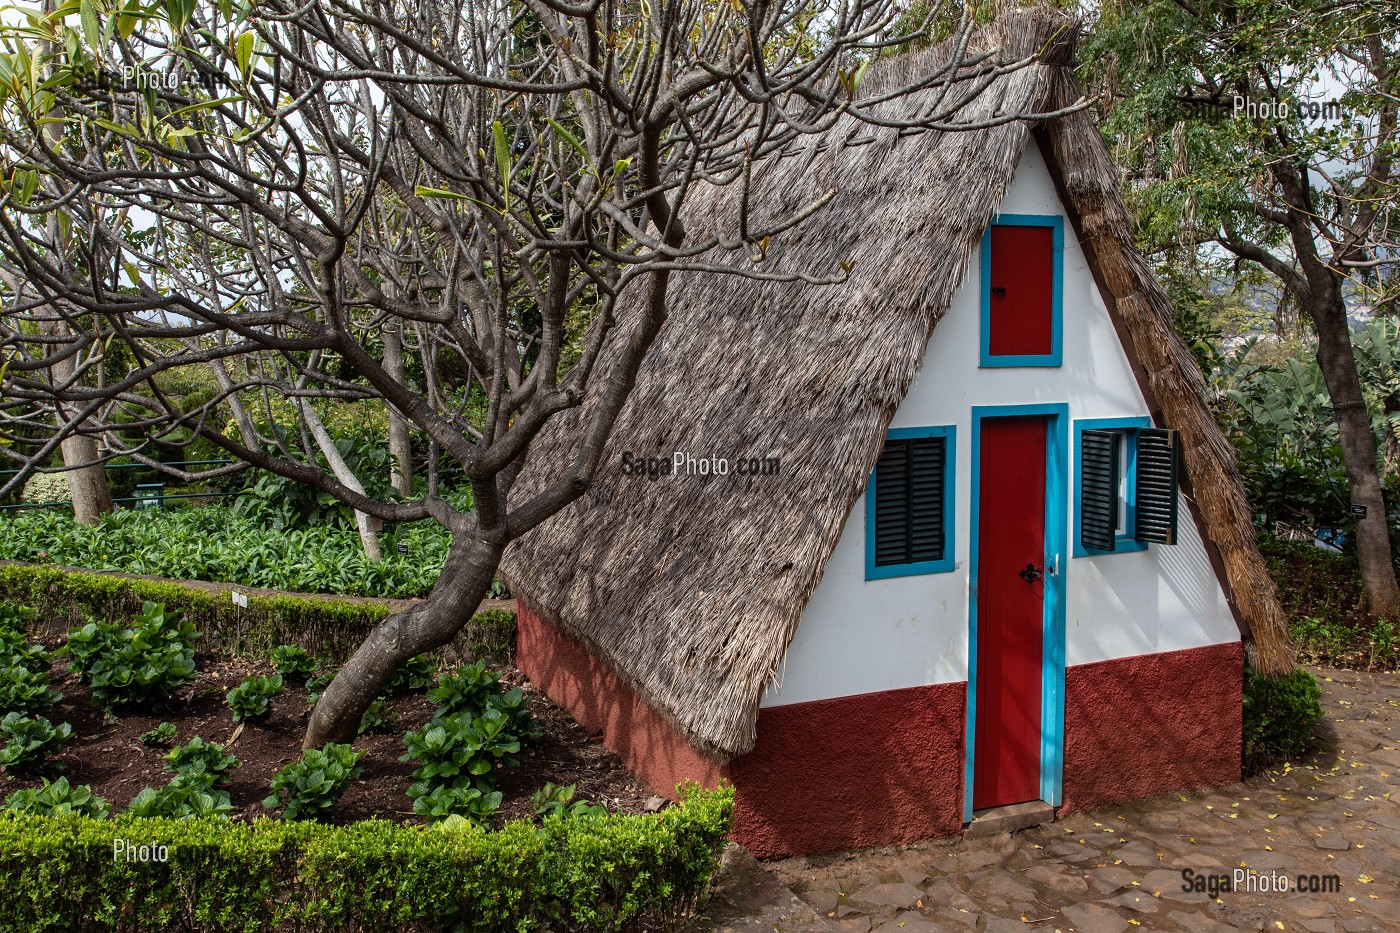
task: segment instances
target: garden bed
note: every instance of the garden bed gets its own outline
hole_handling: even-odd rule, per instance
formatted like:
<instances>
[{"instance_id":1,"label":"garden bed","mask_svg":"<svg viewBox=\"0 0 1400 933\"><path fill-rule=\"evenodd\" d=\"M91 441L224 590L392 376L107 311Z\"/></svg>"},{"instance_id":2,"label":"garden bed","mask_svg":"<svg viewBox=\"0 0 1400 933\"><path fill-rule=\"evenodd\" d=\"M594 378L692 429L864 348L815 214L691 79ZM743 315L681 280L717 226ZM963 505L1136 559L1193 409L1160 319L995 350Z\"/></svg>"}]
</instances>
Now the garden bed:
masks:
<instances>
[{"instance_id":1,"label":"garden bed","mask_svg":"<svg viewBox=\"0 0 1400 933\"><path fill-rule=\"evenodd\" d=\"M130 711L114 719L92 704L90 690L63 667L63 655L57 655L50 669L51 682L64 696L47 714L54 723L69 722L76 736L55 759L71 784L86 784L109 803L114 814L121 811L144 787L159 787L170 778L163 759L166 749L144 746L138 737L163 722L175 724L180 745L197 736L221 744L241 762L227 788L235 808L234 819L268 815L262 804L274 772L300 757L302 736L311 710L306 687L291 683L273 701L269 718L246 723L234 742L228 742L238 728L224 694L248 675L271 673L271 664L201 659L197 682L178 691L168 711ZM499 790L505 795L496 821L533 815L530 796L546 783L577 786L577 796L605 805L611 812L640 813L652 794L638 785L617 756L589 737L587 731L536 691L518 670L504 668L502 686L520 686L530 698L529 710L544 734L519 752L520 766L502 770ZM339 824L372 817L394 820L417 820L407 793L414 764L398 760L405 752L403 734L430 721L435 705L420 692L390 700L399 721L391 732L360 735L354 743L364 772L347 790L326 821ZM17 775L4 780L1 796L42 783L36 776ZM62 640L44 639L46 647L57 650Z\"/></svg>"}]
</instances>

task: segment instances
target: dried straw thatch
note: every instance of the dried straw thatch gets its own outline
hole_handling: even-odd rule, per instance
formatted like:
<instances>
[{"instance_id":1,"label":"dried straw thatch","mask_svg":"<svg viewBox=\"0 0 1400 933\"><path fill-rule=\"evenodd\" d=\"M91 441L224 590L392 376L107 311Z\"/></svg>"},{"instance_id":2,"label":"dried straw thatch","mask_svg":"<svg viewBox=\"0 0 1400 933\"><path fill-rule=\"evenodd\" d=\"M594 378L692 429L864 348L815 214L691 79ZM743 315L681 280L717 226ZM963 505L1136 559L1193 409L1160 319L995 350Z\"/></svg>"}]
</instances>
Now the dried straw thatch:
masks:
<instances>
[{"instance_id":1,"label":"dried straw thatch","mask_svg":"<svg viewBox=\"0 0 1400 933\"><path fill-rule=\"evenodd\" d=\"M906 134L847 121L792 153L755 167L752 184L757 218L787 216L831 188L839 192L824 211L770 247L763 268L827 272L846 261L856 264L847 284L821 287L730 277L678 275L672 284L670 314L616 426L604 467L587 497L509 547L502 569L514 590L545 617L587 646L698 747L724 761L753 747L759 703L883 445L888 424L915 377L930 335L963 278L968 259L1001 200L1034 129L1022 121L977 131ZM1124 212L1094 124L1085 117L1065 121L1048 137L1072 159L1085 149L1088 180L1071 173L1072 193L1093 206L1089 235L1111 238L1112 286L1149 370L1165 415L1186 434L1188 470L1198 490L1214 490L1205 518L1230 526L1216 535L1233 581L1259 597L1240 607L1251 621L1277 608L1248 534L1248 515L1228 448L1210 420L1186 351L1165 327L1169 310L1131 246ZM1007 61L1042 50L1041 63L998 79L962 116L971 123L999 114L1037 112L1066 93L1072 59L1072 21L1048 11L1006 15L979 34L983 47L999 46ZM705 457L780 457L779 476L664 476L656 480L623 474L621 456L669 458L674 450ZM860 93L872 96L944 60L947 51L936 48L881 62L869 71ZM572 417L554 426L532 449L533 471L566 470L577 435ZM704 192L688 208L691 228L734 217L734 190ZM892 113L909 116L928 101L918 94L888 105Z\"/></svg>"}]
</instances>

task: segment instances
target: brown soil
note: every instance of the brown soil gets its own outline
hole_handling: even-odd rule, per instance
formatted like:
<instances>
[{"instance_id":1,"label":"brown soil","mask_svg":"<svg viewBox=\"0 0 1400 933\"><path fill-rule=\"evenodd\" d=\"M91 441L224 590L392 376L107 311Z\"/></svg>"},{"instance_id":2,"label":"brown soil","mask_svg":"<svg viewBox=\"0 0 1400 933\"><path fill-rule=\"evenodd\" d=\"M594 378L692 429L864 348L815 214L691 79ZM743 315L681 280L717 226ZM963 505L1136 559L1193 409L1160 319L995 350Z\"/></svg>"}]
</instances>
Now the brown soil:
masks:
<instances>
[{"instance_id":1,"label":"brown soil","mask_svg":"<svg viewBox=\"0 0 1400 933\"><path fill-rule=\"evenodd\" d=\"M54 760L63 764L70 783L87 784L118 813L146 786L159 787L171 777L162 758L167 749L146 747L137 737L167 720L177 727L179 744L197 736L222 744L241 761L228 787L237 820L270 814L261 805L276 771L298 758L310 708L305 687L288 682L285 693L273 700L269 718L248 724L230 745L236 726L223 696L247 675L272 673L270 664L201 659L198 682L178 692L168 710L128 712L113 720L91 702L91 692L57 662L50 677L64 698L45 714L53 723L71 722L76 736ZM531 711L545 735L522 750L519 767L503 771L498 787L505 795L497 821L533 815L529 796L547 782L577 785L576 798L603 804L612 812L640 813L651 794L638 784L619 759L534 688L517 669L504 670L503 687L520 686L531 698ZM354 743L363 772L339 801L330 821L345 822L374 817L402 821L418 821L407 793L415 763L398 760L405 751L402 734L429 721L434 705L420 693L392 700L400 722L391 733L360 735ZM0 783L0 796L41 783L37 776L15 775Z\"/></svg>"}]
</instances>

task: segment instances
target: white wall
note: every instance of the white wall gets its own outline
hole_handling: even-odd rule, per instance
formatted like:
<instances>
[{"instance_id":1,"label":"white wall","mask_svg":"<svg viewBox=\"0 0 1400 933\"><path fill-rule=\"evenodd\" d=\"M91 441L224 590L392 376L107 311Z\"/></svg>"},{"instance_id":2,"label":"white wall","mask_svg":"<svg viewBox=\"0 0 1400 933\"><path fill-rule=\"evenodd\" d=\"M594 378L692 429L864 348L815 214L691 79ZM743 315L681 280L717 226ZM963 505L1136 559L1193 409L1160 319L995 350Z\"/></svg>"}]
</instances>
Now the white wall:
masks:
<instances>
[{"instance_id":1,"label":"white wall","mask_svg":"<svg viewBox=\"0 0 1400 933\"><path fill-rule=\"evenodd\" d=\"M865 581L865 500L859 498L805 612L778 678L765 694L764 707L967 679L972 406L1041 403L1069 403L1069 458L1074 457L1074 419L1147 415L1147 408L1070 224L1065 221L1063 365L1057 368L979 368L979 251L975 251L962 285L931 339L920 373L891 427L956 425L956 507L954 572ZM1088 557L1070 557L1076 529L1072 505L1077 465L1071 462L1064 509L1069 515L1069 539L1064 543L1067 665L1237 641L1239 633L1185 502L1180 505L1179 544L1140 551ZM1024 153L1001 213L1065 214L1040 153L1032 143Z\"/></svg>"}]
</instances>

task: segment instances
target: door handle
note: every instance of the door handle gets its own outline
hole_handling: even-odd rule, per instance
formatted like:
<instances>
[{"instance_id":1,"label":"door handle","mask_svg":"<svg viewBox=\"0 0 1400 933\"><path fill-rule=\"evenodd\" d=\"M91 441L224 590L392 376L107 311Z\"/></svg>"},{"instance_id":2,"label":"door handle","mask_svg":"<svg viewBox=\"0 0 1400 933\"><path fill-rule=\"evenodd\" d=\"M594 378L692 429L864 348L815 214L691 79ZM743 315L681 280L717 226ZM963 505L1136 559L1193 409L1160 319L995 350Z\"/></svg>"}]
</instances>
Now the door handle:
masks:
<instances>
[{"instance_id":1,"label":"door handle","mask_svg":"<svg viewBox=\"0 0 1400 933\"><path fill-rule=\"evenodd\" d=\"M1038 568L1032 563L1028 563L1025 568L1019 571L1018 575L1028 583L1032 583L1040 579L1043 575L1042 569Z\"/></svg>"},{"instance_id":2,"label":"door handle","mask_svg":"<svg viewBox=\"0 0 1400 933\"><path fill-rule=\"evenodd\" d=\"M1000 298L1006 297L1007 291L1005 287L998 286L992 288L991 292L993 296Z\"/></svg>"}]
</instances>

